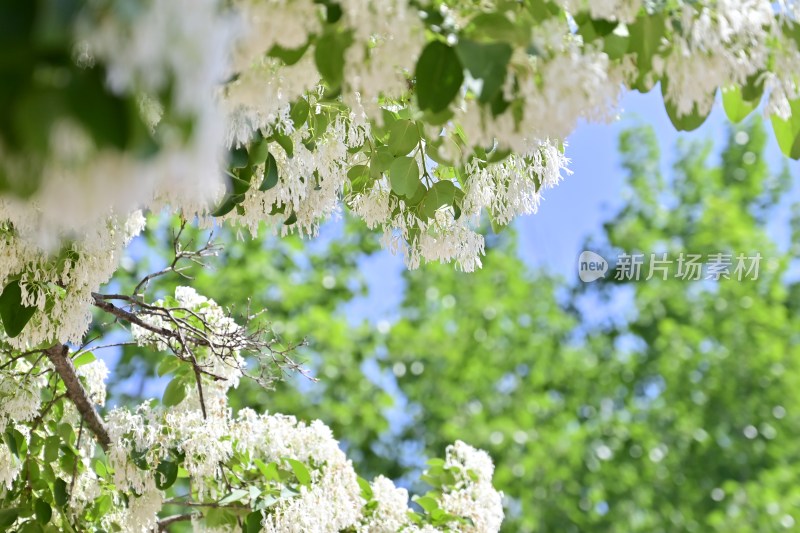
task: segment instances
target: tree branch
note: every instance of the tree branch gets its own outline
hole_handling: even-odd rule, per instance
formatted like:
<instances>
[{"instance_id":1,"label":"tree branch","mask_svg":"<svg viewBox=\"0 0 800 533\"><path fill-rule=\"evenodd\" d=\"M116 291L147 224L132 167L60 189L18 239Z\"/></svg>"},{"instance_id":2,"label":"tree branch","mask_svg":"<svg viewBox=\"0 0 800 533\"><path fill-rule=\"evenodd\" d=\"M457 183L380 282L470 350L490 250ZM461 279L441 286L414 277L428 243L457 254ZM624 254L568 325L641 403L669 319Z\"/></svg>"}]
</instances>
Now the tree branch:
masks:
<instances>
[{"instance_id":1,"label":"tree branch","mask_svg":"<svg viewBox=\"0 0 800 533\"><path fill-rule=\"evenodd\" d=\"M163 518L158 521L158 528L159 532L165 532L171 524L178 522L191 520L195 513L190 513L188 514L174 515Z\"/></svg>"},{"instance_id":2,"label":"tree branch","mask_svg":"<svg viewBox=\"0 0 800 533\"><path fill-rule=\"evenodd\" d=\"M92 293L94 307L95 306L123 320L152 332L168 338L179 338L179 335L174 331L161 327L154 326L146 322L135 314L115 306L107 301L110 297L96 293ZM113 298L117 295L112 295Z\"/></svg>"},{"instance_id":3,"label":"tree branch","mask_svg":"<svg viewBox=\"0 0 800 533\"><path fill-rule=\"evenodd\" d=\"M111 443L109 435L104 423L95 409L93 404L80 381L75 368L69 356L69 348L65 345L57 344L43 351L53 364L54 368L65 384L68 396L78 411L82 419L96 437L99 443L104 450L108 449Z\"/></svg>"}]
</instances>

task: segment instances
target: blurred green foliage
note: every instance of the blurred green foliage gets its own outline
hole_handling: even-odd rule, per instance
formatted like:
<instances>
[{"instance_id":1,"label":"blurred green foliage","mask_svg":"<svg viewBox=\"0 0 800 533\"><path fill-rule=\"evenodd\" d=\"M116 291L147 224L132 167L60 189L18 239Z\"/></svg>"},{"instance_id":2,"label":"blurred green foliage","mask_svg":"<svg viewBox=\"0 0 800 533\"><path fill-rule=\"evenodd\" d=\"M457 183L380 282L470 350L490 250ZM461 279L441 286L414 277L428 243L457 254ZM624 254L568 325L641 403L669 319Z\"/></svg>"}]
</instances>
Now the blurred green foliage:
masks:
<instances>
[{"instance_id":1,"label":"blurred green foliage","mask_svg":"<svg viewBox=\"0 0 800 533\"><path fill-rule=\"evenodd\" d=\"M686 281L680 280L614 281L612 271L604 281L576 286L527 266L518 258L513 231L490 237L483 270L473 274L456 273L451 267L430 266L404 274L406 287L396 320L384 327L348 320L342 306L368 294L361 273L366 258L377 250L374 238L347 220L341 238L311 245L292 238L235 239L223 228L224 253L209 269L195 269L193 287L224 305L242 306L249 299L252 310L267 309L265 316L286 343L310 340L298 353L321 380L316 383L294 375L268 392L247 381L241 384L231 403L321 419L330 425L365 475L382 472L415 484L421 457L435 455L456 438L490 451L496 463L496 486L505 492L508 501L505 531L538 532L780 531L794 529L800 517L800 395L800 287L788 274L797 240L789 252L780 250L764 230L789 186L789 172L772 173L764 160L766 134L757 119L731 130L719 161L714 161L710 142L680 145L670 176L661 176L661 158L653 131L647 128L628 129L619 140L628 186L625 205L586 246L608 258L625 253L762 254L758 280ZM114 282L126 287L170 256L170 238L165 227L151 227L146 252ZM156 365L133 347L126 347L113 377L118 383L147 383ZM153 294L170 292L181 280L173 275L153 282ZM131 401L139 394L135 391L116 400Z\"/></svg>"}]
</instances>

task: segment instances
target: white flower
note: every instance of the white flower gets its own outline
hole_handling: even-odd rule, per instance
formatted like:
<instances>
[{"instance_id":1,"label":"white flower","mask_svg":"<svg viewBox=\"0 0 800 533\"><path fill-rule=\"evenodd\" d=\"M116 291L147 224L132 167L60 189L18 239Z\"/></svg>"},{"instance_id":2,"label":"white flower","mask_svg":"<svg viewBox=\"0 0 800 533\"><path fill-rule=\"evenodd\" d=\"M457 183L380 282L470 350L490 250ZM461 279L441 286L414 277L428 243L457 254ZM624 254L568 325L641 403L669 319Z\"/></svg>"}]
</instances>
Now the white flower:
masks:
<instances>
[{"instance_id":1,"label":"white flower","mask_svg":"<svg viewBox=\"0 0 800 533\"><path fill-rule=\"evenodd\" d=\"M396 487L391 480L383 476L378 476L370 483L373 495L373 500L377 505L369 517L360 524L357 529L360 533L394 533L402 530L403 526L408 525L408 493L406 489Z\"/></svg>"},{"instance_id":2,"label":"white flower","mask_svg":"<svg viewBox=\"0 0 800 533\"><path fill-rule=\"evenodd\" d=\"M82 366L76 371L79 376L84 378L84 385L89 398L97 404L101 406L105 405L106 397L106 390L105 381L108 377L109 371L104 361L99 359Z\"/></svg>"},{"instance_id":3,"label":"white flower","mask_svg":"<svg viewBox=\"0 0 800 533\"><path fill-rule=\"evenodd\" d=\"M32 420L38 415L41 404L40 393L40 384L22 374L18 376L12 376L2 372L0 376L0 421L7 419L17 422L24 422Z\"/></svg>"},{"instance_id":4,"label":"white flower","mask_svg":"<svg viewBox=\"0 0 800 533\"><path fill-rule=\"evenodd\" d=\"M22 465L21 461L15 456L11 452L8 448L5 443L0 443L0 487L5 486L6 489L10 490L14 481L20 472Z\"/></svg>"},{"instance_id":5,"label":"white flower","mask_svg":"<svg viewBox=\"0 0 800 533\"><path fill-rule=\"evenodd\" d=\"M487 533L499 531L504 515L502 504L502 493L495 490L491 483L494 467L490 457L486 452L474 448L461 441L457 441L452 445L447 447L444 468L453 468L456 472L456 484L453 489L444 491L441 503L442 509L454 515L471 518L472 526L462 526L461 530L466 533Z\"/></svg>"}]
</instances>

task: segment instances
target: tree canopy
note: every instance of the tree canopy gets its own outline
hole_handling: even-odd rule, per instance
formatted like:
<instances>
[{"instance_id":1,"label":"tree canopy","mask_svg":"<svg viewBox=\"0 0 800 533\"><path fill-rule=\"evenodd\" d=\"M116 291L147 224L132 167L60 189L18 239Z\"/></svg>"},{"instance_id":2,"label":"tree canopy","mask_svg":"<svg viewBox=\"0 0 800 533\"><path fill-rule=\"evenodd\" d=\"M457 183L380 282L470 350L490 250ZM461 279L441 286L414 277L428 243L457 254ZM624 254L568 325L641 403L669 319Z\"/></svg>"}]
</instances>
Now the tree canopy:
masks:
<instances>
[{"instance_id":1,"label":"tree canopy","mask_svg":"<svg viewBox=\"0 0 800 533\"><path fill-rule=\"evenodd\" d=\"M797 280L786 281L793 252L779 248L765 233L763 225L785 200L790 175L768 169L764 152L766 131L758 121L731 130L718 162L709 142L681 146L668 176L660 173L662 157L653 132L644 126L624 131L619 142L631 195L589 247L610 258L616 250L687 251L703 254L758 250L768 259L755 281L689 282L677 279L648 281L614 280L575 287L518 259L513 230L491 236L483 270L467 275L444 266L408 272L398 319L384 328L350 323L341 308L364 293L358 284L359 257L376 249L372 237L351 220L329 250L298 254L300 242L290 238L230 243L216 272L198 269L194 286L232 305L249 295L256 306L267 307L287 342L310 338L302 353L320 382L310 385L306 378L275 383L273 393L243 382L235 397L240 404L324 420L342 438L345 449L367 476L383 473L411 487L425 490L419 476L425 461L457 437L489 451L496 463L495 486L505 494L504 531L791 531L797 519L795 444L800 432L793 405L799 372L794 334L799 316L796 304ZM145 366L135 349L125 349L121 379L152 380L156 356ZM170 240L162 231L152 245L168 258ZM159 290L169 294L177 281L165 279ZM628 303L620 315L610 303L621 298ZM118 274L121 284L141 273ZM264 273L272 282L268 288L259 284Z\"/></svg>"},{"instance_id":2,"label":"tree canopy","mask_svg":"<svg viewBox=\"0 0 800 533\"><path fill-rule=\"evenodd\" d=\"M408 275L409 291L391 338L354 339L352 325L329 317L340 301L361 289L349 279L357 255L377 244L358 230L333 248L338 260L298 251L294 238L280 245L283 255L257 262L258 240L223 253L209 234L316 235L320 224L344 211L381 236L380 245L403 256L410 270L428 261L451 262L466 272L480 267L487 244L483 235L537 209L542 193L570 173L564 140L580 120L614 120L621 93L660 88L667 113L678 130L693 130L703 122L719 93L730 120L740 122L762 104L782 152L800 159L799 6L796 2L642 0L489 2L321 0L38 0L0 4L0 395L0 527L23 531L146 531L191 525L197 531L498 531L504 515L498 483L510 494L509 521L529 530L551 524L579 528L613 519L640 529L663 523L663 514L642 517L638 510L667 493L687 528L731 523L738 514L716 515L685 503L675 491L637 492L631 505L630 485L607 486L594 478L604 460L632 456L634 447L669 463L682 447L700 446L685 435L650 441L589 412L634 418L648 428L670 425L672 413L657 410L661 398L698 400L687 390L662 386L685 375L659 355L683 353L702 380L712 370L744 378L791 369L790 347L768 343L793 325L778 264L757 285L766 304L742 306L762 313L743 326L705 324L702 335L682 329L705 304L723 313L728 298L753 299L731 283L698 295L654 285L636 290L641 312L622 329L603 332L610 339L633 337L649 348L618 361L619 347L593 335L575 344L575 313L560 308L552 293L559 285L547 277L530 279L508 244L499 244L495 267L476 276L511 284L492 312L484 300L497 294L487 285L468 294L451 268ZM731 143L721 169L703 169L701 151L682 158L676 180L660 182L646 132L622 142L638 197L608 233L609 246L659 245L667 230L696 247L725 244L709 221L730 220L730 246L752 247L765 241L732 218L731 205L756 222L780 189L766 180L759 162ZM394 445L382 408L397 399L347 367L372 362L380 373L389 363L408 401L427 412L426 424L401 429L400 441L444 456L425 467L425 486L409 508L408 491L394 483L408 469L385 451ZM514 453L537 437L510 430L517 424L561 425L572 419L569 388L603 396L578 408L582 418L539 450L557 458L565 440L585 437L595 456L564 458L565 478L519 455L495 471L490 455L458 439L461 433L495 452ZM95 356L98 340L123 347L116 383L135 372L169 379L159 402L131 393L119 407L105 411L107 366ZM306 372L298 353L349 358L328 369L347 386L277 394L267 402L259 393L287 373ZM282 267L297 266L297 277L319 278L327 296L277 283L283 314L303 317L282 322L246 304L260 276L259 265L286 281ZM507 362L490 367L464 356L515 320L541 347L542 374L525 362L520 339L510 334L493 350L511 349ZM147 228L153 242L172 229L166 261L134 277L118 270L127 245ZM723 494L755 494L763 476L780 476L765 449L741 448L754 474L724 477ZM726 415L706 433L745 424L769 440L759 403L729 412L722 408L738 393L722 382L714 412ZM579 495L581 508L607 509L592 518L551 506L538 515L525 511L519 472L534 472L536 500ZM736 349L762 345L771 362L754 358L752 368L712 366L729 335ZM585 346L634 383L611 390L575 377L596 377ZM225 295L222 277L186 277L221 253L236 268ZM433 404L439 382L409 379L433 370L473 391L450 390L454 405ZM507 413L519 381L529 379L537 392L527 412ZM299 352L302 337L322 323L333 332L324 344ZM345 447L362 459L371 481L359 477L330 430L342 433ZM473 297L477 303L454 322L446 310ZM532 313L516 306L530 291L540 296ZM328 421L305 422L276 412L273 406ZM757 153L764 134L756 127L747 130ZM451 299L428 297L452 285ZM512 319L493 321L503 304ZM442 345L437 360L421 348ZM367 357L372 346L392 357ZM756 511L752 523L773 523ZM584 460L591 474L573 472ZM451 330L469 333L450 343ZM662 201L679 207L665 214ZM791 389L786 383L763 394Z\"/></svg>"}]
</instances>

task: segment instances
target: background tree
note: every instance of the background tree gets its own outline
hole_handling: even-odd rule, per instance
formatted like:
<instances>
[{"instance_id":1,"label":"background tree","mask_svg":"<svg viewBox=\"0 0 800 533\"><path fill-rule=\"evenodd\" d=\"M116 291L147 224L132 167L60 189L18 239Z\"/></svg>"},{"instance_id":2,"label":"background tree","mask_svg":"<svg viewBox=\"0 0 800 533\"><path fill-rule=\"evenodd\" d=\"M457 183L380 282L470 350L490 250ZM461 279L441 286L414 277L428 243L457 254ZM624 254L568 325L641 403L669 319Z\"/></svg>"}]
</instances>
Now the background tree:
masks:
<instances>
[{"instance_id":1,"label":"background tree","mask_svg":"<svg viewBox=\"0 0 800 533\"><path fill-rule=\"evenodd\" d=\"M0 6L1 87L0 98L0 318L4 330L0 422L5 437L0 466L4 503L0 526L32 530L91 526L147 529L192 520L195 526L279 530L289 523L312 529L497 529L502 518L489 457L459 441L446 449L444 460L430 464L426 480L435 489L418 500L418 512L408 512L406 492L384 477L361 483L326 427L278 415L230 409L229 392L247 378L268 386L272 368L299 370L292 341L282 340L248 311L233 315L189 286L155 294L152 279L185 274L179 264L203 261L215 250L210 243L191 249L175 238L168 267L111 293L98 290L112 276L127 245L144 227L143 211L168 209L180 216L181 236L189 219L208 229L221 221L244 230L311 235L342 206L384 235L380 242L414 268L427 261L452 262L467 272L480 266L485 244L478 226L483 215L494 229L536 210L543 190L557 184L568 169L562 141L581 119L613 118L622 88L647 92L659 83L668 115L679 130L701 125L720 90L727 113L735 123L748 115L763 99L781 150L798 158L798 4L791 2L720 3L622 0L599 5L586 2L384 2L163 0L62 2L40 1ZM106 397L104 365L89 351L91 310L102 311L103 334L127 326L139 348L160 353L155 373L170 379L160 400L98 412ZM353 447L386 429L376 410L369 410ZM387 395L359 384L360 398L386 401ZM373 446L367 456L378 465L386 453ZM348 411L333 407L330 418L353 419ZM164 506L178 509L174 517L155 518ZM403 361L391 364L395 375L403 375ZM355 361L375 362L357 350ZM288 254L287 265L303 261Z\"/></svg>"},{"instance_id":2,"label":"background tree","mask_svg":"<svg viewBox=\"0 0 800 533\"><path fill-rule=\"evenodd\" d=\"M517 256L512 232L492 238L484 270L468 275L433 267L405 274L406 286L398 320L383 334L370 327L352 328L344 345L337 320L313 323L313 352L326 355L308 359L322 383L299 388L318 392L295 394L280 385L278 394L256 393L248 401L323 418L334 427L359 426L346 439L347 448L366 458L366 471L384 471L413 486L425 458L459 435L491 452L497 463L496 484L506 493L507 531L563 531L790 530L798 513L794 443L800 430L792 401L798 378L796 339L797 309L792 303L797 284L785 278L791 257L765 234L764 224L779 210L789 181L786 172L772 173L764 159L765 133L758 120L731 131L718 164L709 162L713 152L710 142L681 146L670 176L664 177L656 139L648 128L629 129L619 139L632 195L589 246L610 258L618 252L662 250L671 254L762 253L758 280L687 281L674 278L677 265L672 264L669 281L609 281L576 287L526 266ZM260 257L275 259L279 251L240 242L233 247L247 247L252 261L223 267L214 277L202 275L197 281L211 285L220 279L243 280L261 267ZM287 282L286 291L313 290L326 314L351 299L352 293L319 290L326 268L338 272L339 255L333 252L303 289ZM404 418L374 400L388 395L378 384L389 376L397 382ZM300 316L283 315L278 304L270 318L287 323L306 321L317 312L307 307ZM619 302L630 303L625 312L603 312L620 307ZM353 263L339 272L358 276ZM329 368L347 368L348 372L328 374ZM376 361L382 375L363 362Z\"/></svg>"}]
</instances>

